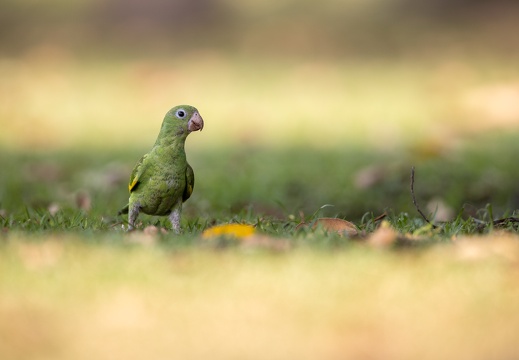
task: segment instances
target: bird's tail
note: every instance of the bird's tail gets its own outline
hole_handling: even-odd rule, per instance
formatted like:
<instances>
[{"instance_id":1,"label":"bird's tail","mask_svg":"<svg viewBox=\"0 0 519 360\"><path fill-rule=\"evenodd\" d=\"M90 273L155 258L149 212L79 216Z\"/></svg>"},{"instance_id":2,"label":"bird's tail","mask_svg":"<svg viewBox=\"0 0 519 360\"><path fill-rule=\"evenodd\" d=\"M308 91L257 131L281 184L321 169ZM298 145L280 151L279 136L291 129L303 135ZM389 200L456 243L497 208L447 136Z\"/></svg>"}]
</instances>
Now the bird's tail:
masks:
<instances>
[{"instance_id":1,"label":"bird's tail","mask_svg":"<svg viewBox=\"0 0 519 360\"><path fill-rule=\"evenodd\" d=\"M129 204L126 205L126 206L119 211L117 215L128 214L129 210Z\"/></svg>"}]
</instances>

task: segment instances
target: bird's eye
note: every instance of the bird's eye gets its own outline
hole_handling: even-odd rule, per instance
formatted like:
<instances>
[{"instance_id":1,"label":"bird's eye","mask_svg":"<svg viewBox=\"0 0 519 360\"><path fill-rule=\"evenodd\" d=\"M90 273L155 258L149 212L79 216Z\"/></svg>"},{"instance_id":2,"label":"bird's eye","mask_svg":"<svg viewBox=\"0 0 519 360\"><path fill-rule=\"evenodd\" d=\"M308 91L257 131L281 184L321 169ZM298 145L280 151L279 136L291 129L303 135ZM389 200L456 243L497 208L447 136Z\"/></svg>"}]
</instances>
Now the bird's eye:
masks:
<instances>
[{"instance_id":1,"label":"bird's eye","mask_svg":"<svg viewBox=\"0 0 519 360\"><path fill-rule=\"evenodd\" d=\"M182 119L183 118L186 116L186 112L183 110L181 109L176 111L176 115L177 117Z\"/></svg>"}]
</instances>

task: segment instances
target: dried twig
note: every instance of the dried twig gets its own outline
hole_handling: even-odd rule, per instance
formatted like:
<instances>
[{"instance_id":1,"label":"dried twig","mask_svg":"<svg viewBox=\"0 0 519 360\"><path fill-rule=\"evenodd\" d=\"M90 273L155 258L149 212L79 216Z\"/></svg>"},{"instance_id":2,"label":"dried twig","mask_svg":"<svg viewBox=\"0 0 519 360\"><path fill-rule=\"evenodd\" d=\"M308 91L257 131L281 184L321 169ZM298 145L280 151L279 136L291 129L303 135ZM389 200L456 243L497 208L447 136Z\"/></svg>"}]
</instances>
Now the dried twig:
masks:
<instances>
[{"instance_id":1,"label":"dried twig","mask_svg":"<svg viewBox=\"0 0 519 360\"><path fill-rule=\"evenodd\" d=\"M519 218L513 217L509 217L505 218L499 219L493 221L493 226L502 227L507 226L511 224L519 224Z\"/></svg>"},{"instance_id":2,"label":"dried twig","mask_svg":"<svg viewBox=\"0 0 519 360\"><path fill-rule=\"evenodd\" d=\"M504 218L495 220L488 222L484 222L473 218L474 221L479 223L479 224L476 229L480 232L490 225L497 228L506 228L510 226L519 228L519 218L515 217L506 217L508 218Z\"/></svg>"},{"instance_id":3,"label":"dried twig","mask_svg":"<svg viewBox=\"0 0 519 360\"><path fill-rule=\"evenodd\" d=\"M515 217L508 217L487 222L472 217L473 221L479 224L476 226L477 231L482 231L489 226L499 228L505 228L510 227L519 229L519 218ZM438 226L429 221L425 214L422 212L417 203L414 191L415 171L414 165L411 169L411 180L410 187L412 198L413 203L417 211L425 221L429 224L434 228L437 228Z\"/></svg>"},{"instance_id":4,"label":"dried twig","mask_svg":"<svg viewBox=\"0 0 519 360\"><path fill-rule=\"evenodd\" d=\"M388 216L387 212L383 212L382 214L378 216L373 219L373 222L377 222L382 220Z\"/></svg>"},{"instance_id":5,"label":"dried twig","mask_svg":"<svg viewBox=\"0 0 519 360\"><path fill-rule=\"evenodd\" d=\"M430 222L424 213L422 212L417 203L414 191L415 171L414 165L413 167L412 165L411 172L411 180L410 187L412 198L413 203L415 207L418 212L426 222L432 226L432 228L436 228L438 227L431 222Z\"/></svg>"}]
</instances>

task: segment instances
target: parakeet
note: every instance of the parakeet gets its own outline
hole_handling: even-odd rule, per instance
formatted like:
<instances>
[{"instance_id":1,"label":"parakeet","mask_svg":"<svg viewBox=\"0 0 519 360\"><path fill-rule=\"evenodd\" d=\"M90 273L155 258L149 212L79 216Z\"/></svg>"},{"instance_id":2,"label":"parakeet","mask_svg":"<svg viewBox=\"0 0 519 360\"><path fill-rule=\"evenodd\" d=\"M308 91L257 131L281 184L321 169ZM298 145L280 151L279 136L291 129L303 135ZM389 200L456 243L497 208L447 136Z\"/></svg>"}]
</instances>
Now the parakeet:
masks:
<instances>
[{"instance_id":1,"label":"parakeet","mask_svg":"<svg viewBox=\"0 0 519 360\"><path fill-rule=\"evenodd\" d=\"M194 173L192 168L187 162L185 150L185 142L187 137L191 132L203 129L204 122L197 109L188 105L181 105L173 108L166 113L157 139L152 149L140 159L131 174L129 184L129 203L118 214L128 213L128 230L133 230L136 220L140 212L150 215L164 216L168 215L175 233L180 233L180 222L182 203L191 196L194 186Z\"/></svg>"}]
</instances>

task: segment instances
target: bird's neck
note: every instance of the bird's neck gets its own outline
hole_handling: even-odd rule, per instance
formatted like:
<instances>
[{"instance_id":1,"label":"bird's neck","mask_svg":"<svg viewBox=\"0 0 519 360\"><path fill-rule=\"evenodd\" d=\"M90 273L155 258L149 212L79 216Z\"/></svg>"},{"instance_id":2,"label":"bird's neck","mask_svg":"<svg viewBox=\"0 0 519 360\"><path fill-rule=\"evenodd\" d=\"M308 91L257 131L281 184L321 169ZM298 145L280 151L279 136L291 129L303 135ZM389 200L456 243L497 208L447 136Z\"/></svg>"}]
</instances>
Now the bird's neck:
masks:
<instances>
[{"instance_id":1,"label":"bird's neck","mask_svg":"<svg viewBox=\"0 0 519 360\"><path fill-rule=\"evenodd\" d=\"M175 136L171 136L161 137L159 136L156 141L155 145L153 146L158 147L177 149L181 149L183 150L185 145L186 137Z\"/></svg>"},{"instance_id":2,"label":"bird's neck","mask_svg":"<svg viewBox=\"0 0 519 360\"><path fill-rule=\"evenodd\" d=\"M188 133L181 127L172 126L164 122L161 128L155 144L155 146L168 147L176 148L180 148L184 149L184 146Z\"/></svg>"},{"instance_id":3,"label":"bird's neck","mask_svg":"<svg viewBox=\"0 0 519 360\"><path fill-rule=\"evenodd\" d=\"M185 140L179 139L162 139L161 141L157 141L151 151L153 153L168 163L172 161L176 163L181 162L186 160L186 155L184 145Z\"/></svg>"},{"instance_id":4,"label":"bird's neck","mask_svg":"<svg viewBox=\"0 0 519 360\"><path fill-rule=\"evenodd\" d=\"M154 151L161 156L165 156L167 158L181 159L185 159L186 156L185 151L185 143L188 133L181 126L177 126L164 121L162 125L158 136L154 146Z\"/></svg>"}]
</instances>

